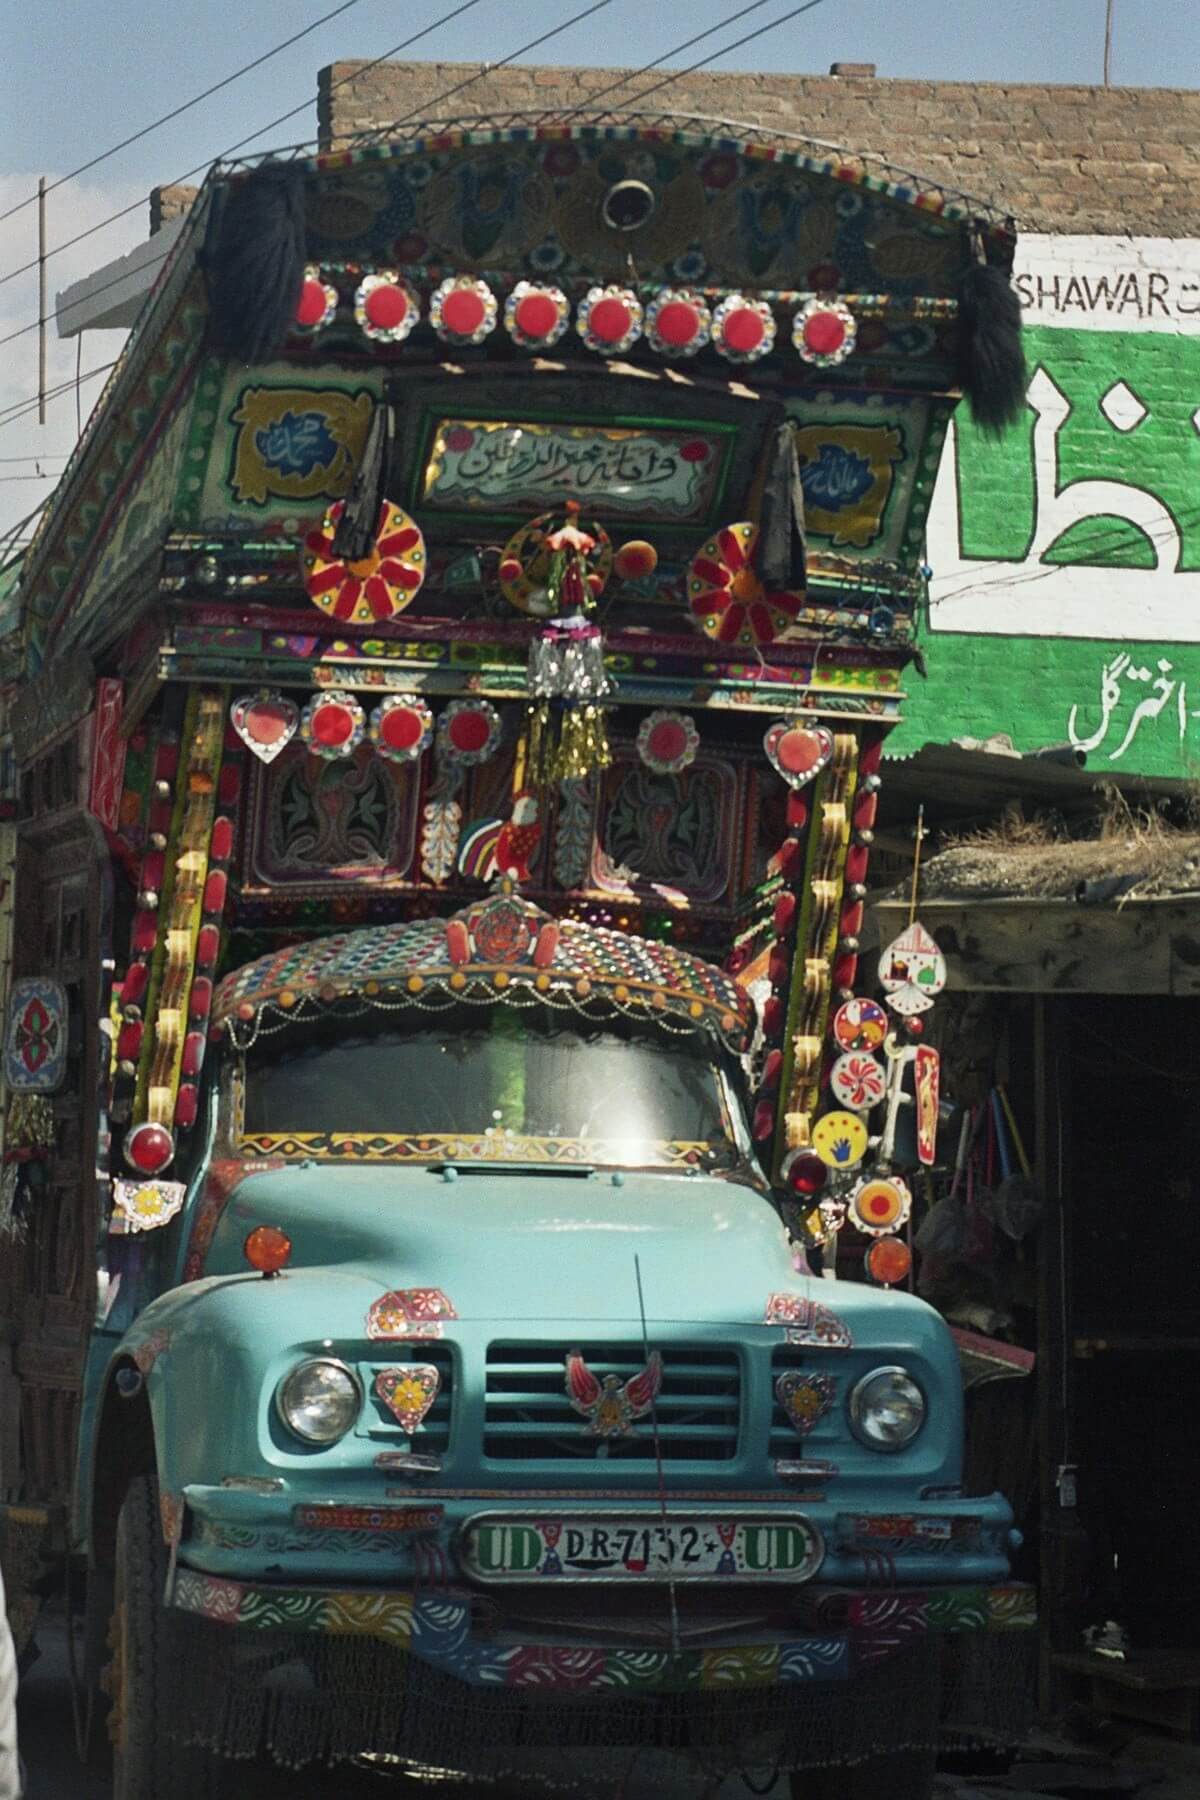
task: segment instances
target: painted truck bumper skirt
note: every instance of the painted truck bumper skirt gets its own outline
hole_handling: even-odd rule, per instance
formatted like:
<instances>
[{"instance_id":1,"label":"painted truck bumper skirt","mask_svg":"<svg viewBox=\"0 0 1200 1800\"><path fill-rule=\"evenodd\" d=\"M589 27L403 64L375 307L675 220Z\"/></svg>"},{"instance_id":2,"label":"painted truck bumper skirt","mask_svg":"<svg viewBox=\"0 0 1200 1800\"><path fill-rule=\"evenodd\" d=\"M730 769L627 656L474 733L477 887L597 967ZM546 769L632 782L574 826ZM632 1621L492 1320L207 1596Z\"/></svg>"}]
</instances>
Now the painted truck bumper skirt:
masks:
<instances>
[{"instance_id":1,"label":"painted truck bumper skirt","mask_svg":"<svg viewBox=\"0 0 1200 1800\"><path fill-rule=\"evenodd\" d=\"M1018 1631L1036 1624L1035 1589L1021 1583L990 1587L951 1587L904 1593L825 1591L836 1600L843 1628L735 1645L689 1646L677 1652L654 1647L516 1642L505 1632L502 1641L474 1630L471 1598L453 1590L425 1591L299 1587L232 1581L180 1567L174 1580L173 1608L233 1630L376 1639L415 1657L468 1685L484 1688L521 1688L603 1696L847 1680L883 1662L927 1632ZM815 1605L822 1596L810 1588L806 1595Z\"/></svg>"}]
</instances>

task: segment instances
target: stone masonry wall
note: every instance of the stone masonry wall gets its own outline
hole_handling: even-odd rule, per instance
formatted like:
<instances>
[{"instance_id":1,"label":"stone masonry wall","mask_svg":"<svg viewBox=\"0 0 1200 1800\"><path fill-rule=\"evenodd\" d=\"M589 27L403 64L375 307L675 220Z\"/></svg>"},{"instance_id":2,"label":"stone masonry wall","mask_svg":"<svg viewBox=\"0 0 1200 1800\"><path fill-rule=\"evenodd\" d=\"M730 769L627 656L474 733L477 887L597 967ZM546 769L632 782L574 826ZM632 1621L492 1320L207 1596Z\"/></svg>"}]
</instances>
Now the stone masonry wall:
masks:
<instances>
[{"instance_id":1,"label":"stone masonry wall","mask_svg":"<svg viewBox=\"0 0 1200 1800\"><path fill-rule=\"evenodd\" d=\"M977 84L838 76L795 76L712 71L688 75L648 99L644 111L666 107L811 136L850 151L870 151L897 166L1006 207L1023 231L1146 235L1169 237L1200 236L1200 90ZM483 76L440 106L436 96L472 75L478 64L397 62L371 66L342 61L319 72L318 121L322 145L409 116L416 119L519 110L587 107L589 95L618 82L625 70L514 65ZM636 93L663 78L658 72L606 96L599 106L636 105Z\"/></svg>"}]
</instances>

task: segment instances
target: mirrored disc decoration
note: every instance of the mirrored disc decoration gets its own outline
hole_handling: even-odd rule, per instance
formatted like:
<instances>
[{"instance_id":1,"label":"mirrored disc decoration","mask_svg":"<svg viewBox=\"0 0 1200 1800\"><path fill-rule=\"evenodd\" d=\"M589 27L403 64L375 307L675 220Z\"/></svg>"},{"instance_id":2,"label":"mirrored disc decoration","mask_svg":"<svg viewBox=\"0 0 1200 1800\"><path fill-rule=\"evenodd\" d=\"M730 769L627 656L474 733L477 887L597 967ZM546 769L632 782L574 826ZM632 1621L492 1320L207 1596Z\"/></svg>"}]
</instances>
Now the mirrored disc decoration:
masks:
<instances>
[{"instance_id":1,"label":"mirrored disc decoration","mask_svg":"<svg viewBox=\"0 0 1200 1800\"><path fill-rule=\"evenodd\" d=\"M858 1182L851 1193L848 1211L848 1222L870 1237L885 1237L900 1229L910 1217L912 1204L910 1189L899 1176L874 1176Z\"/></svg>"},{"instance_id":2,"label":"mirrored disc decoration","mask_svg":"<svg viewBox=\"0 0 1200 1800\"><path fill-rule=\"evenodd\" d=\"M426 571L426 550L422 532L411 517L392 502L382 502L374 542L365 557L348 561L337 554L333 541L345 504L339 500L329 508L320 528L307 534L301 553L302 576L308 596L319 609L336 621L365 625L383 623L406 609L423 583Z\"/></svg>"},{"instance_id":3,"label":"mirrored disc decoration","mask_svg":"<svg viewBox=\"0 0 1200 1800\"><path fill-rule=\"evenodd\" d=\"M694 762L700 743L700 735L690 715L671 710L659 709L649 714L642 722L637 735L637 749L643 764L659 775L680 773Z\"/></svg>"},{"instance_id":4,"label":"mirrored disc decoration","mask_svg":"<svg viewBox=\"0 0 1200 1800\"><path fill-rule=\"evenodd\" d=\"M408 337L421 318L421 303L415 290L394 271L384 270L364 277L355 291L354 302L355 319L365 336L377 342L399 343Z\"/></svg>"},{"instance_id":5,"label":"mirrored disc decoration","mask_svg":"<svg viewBox=\"0 0 1200 1800\"><path fill-rule=\"evenodd\" d=\"M182 1208L186 1190L182 1182L152 1179L137 1181L117 1178L113 1182L113 1217L109 1228L118 1235L154 1230L168 1223Z\"/></svg>"},{"instance_id":6,"label":"mirrored disc decoration","mask_svg":"<svg viewBox=\"0 0 1200 1800\"><path fill-rule=\"evenodd\" d=\"M366 728L366 721L363 709L353 694L338 689L314 695L303 710L300 721L300 737L311 753L327 760L334 760L351 755L363 740Z\"/></svg>"},{"instance_id":7,"label":"mirrored disc decoration","mask_svg":"<svg viewBox=\"0 0 1200 1800\"><path fill-rule=\"evenodd\" d=\"M451 702L439 717L437 726L439 755L449 761L462 767L476 766L489 760L499 745L502 733L502 722L496 709L489 701L476 699L459 699Z\"/></svg>"},{"instance_id":8,"label":"mirrored disc decoration","mask_svg":"<svg viewBox=\"0 0 1200 1800\"><path fill-rule=\"evenodd\" d=\"M919 921L915 920L880 953L879 980L887 995L887 1005L902 1017L912 1017L929 1009L946 984L947 974L945 959L935 941Z\"/></svg>"},{"instance_id":9,"label":"mirrored disc decoration","mask_svg":"<svg viewBox=\"0 0 1200 1800\"><path fill-rule=\"evenodd\" d=\"M836 366L847 360L854 350L857 333L856 319L848 307L832 299L817 296L809 301L794 314L792 333L793 344L802 359L813 366L825 368Z\"/></svg>"},{"instance_id":10,"label":"mirrored disc decoration","mask_svg":"<svg viewBox=\"0 0 1200 1800\"><path fill-rule=\"evenodd\" d=\"M864 997L853 997L840 1005L833 1017L831 1028L834 1039L841 1050L869 1052L882 1046L891 1027L885 1008L874 1000Z\"/></svg>"},{"instance_id":11,"label":"mirrored disc decoration","mask_svg":"<svg viewBox=\"0 0 1200 1800\"><path fill-rule=\"evenodd\" d=\"M771 308L764 302L753 300L737 292L726 295L713 312L711 329L713 348L730 362L745 364L756 361L770 354L775 342L776 324Z\"/></svg>"},{"instance_id":12,"label":"mirrored disc decoration","mask_svg":"<svg viewBox=\"0 0 1200 1800\"><path fill-rule=\"evenodd\" d=\"M886 1074L880 1063L870 1053L851 1051L843 1054L835 1061L830 1071L830 1089L832 1097L843 1107L854 1112L867 1112L886 1097Z\"/></svg>"},{"instance_id":13,"label":"mirrored disc decoration","mask_svg":"<svg viewBox=\"0 0 1200 1800\"><path fill-rule=\"evenodd\" d=\"M272 763L293 739L299 726L300 710L296 703L277 691L264 689L255 694L241 696L232 702L230 716L235 733L256 758L264 764Z\"/></svg>"},{"instance_id":14,"label":"mirrored disc decoration","mask_svg":"<svg viewBox=\"0 0 1200 1800\"><path fill-rule=\"evenodd\" d=\"M660 291L651 302L645 311L645 336L654 350L670 358L682 358L695 355L710 342L712 331L712 317L708 305L700 295L688 290L667 288Z\"/></svg>"},{"instance_id":15,"label":"mirrored disc decoration","mask_svg":"<svg viewBox=\"0 0 1200 1800\"><path fill-rule=\"evenodd\" d=\"M869 1135L866 1123L859 1114L843 1109L827 1112L818 1119L812 1129L812 1147L824 1163L833 1170L850 1169L860 1163L868 1148Z\"/></svg>"},{"instance_id":16,"label":"mirrored disc decoration","mask_svg":"<svg viewBox=\"0 0 1200 1800\"><path fill-rule=\"evenodd\" d=\"M429 314L430 321L437 335L445 341L460 346L479 345L494 331L498 316L498 305L494 294L484 281L466 275L445 279L431 295Z\"/></svg>"},{"instance_id":17,"label":"mirrored disc decoration","mask_svg":"<svg viewBox=\"0 0 1200 1800\"><path fill-rule=\"evenodd\" d=\"M305 271L292 329L306 336L312 335L328 326L335 317L339 301L338 288L322 280L320 268L309 264Z\"/></svg>"},{"instance_id":18,"label":"mirrored disc decoration","mask_svg":"<svg viewBox=\"0 0 1200 1800\"><path fill-rule=\"evenodd\" d=\"M627 352L642 334L644 310L634 290L617 285L590 288L577 309L576 328L586 347L603 355L610 356Z\"/></svg>"},{"instance_id":19,"label":"mirrored disc decoration","mask_svg":"<svg viewBox=\"0 0 1200 1800\"><path fill-rule=\"evenodd\" d=\"M434 726L432 711L426 702L417 695L390 695L374 709L370 717L369 736L379 755L393 762L407 763L418 760L432 741Z\"/></svg>"},{"instance_id":20,"label":"mirrored disc decoration","mask_svg":"<svg viewBox=\"0 0 1200 1800\"><path fill-rule=\"evenodd\" d=\"M793 790L799 790L813 780L828 764L833 754L834 742L832 733L824 727L816 727L796 721L778 721L769 727L763 738L764 751L775 770Z\"/></svg>"},{"instance_id":21,"label":"mirrored disc decoration","mask_svg":"<svg viewBox=\"0 0 1200 1800\"><path fill-rule=\"evenodd\" d=\"M570 322L570 304L565 294L556 286L519 281L505 302L504 321L506 330L519 347L530 349L547 348L558 342L567 330Z\"/></svg>"}]
</instances>

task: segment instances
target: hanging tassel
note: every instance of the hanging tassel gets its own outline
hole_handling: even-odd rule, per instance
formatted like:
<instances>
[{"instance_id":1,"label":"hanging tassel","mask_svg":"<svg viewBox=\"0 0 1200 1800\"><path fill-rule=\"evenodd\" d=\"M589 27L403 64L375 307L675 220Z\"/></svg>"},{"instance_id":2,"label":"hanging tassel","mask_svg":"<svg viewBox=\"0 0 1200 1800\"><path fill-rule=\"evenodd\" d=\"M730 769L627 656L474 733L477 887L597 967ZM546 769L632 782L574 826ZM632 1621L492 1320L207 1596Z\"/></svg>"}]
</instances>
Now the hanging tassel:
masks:
<instances>
[{"instance_id":1,"label":"hanging tassel","mask_svg":"<svg viewBox=\"0 0 1200 1800\"><path fill-rule=\"evenodd\" d=\"M332 556L346 562L354 562L368 557L379 530L381 506L384 501L389 447L392 433L391 408L382 403L375 406L363 451L333 536Z\"/></svg>"},{"instance_id":2,"label":"hanging tassel","mask_svg":"<svg viewBox=\"0 0 1200 1800\"><path fill-rule=\"evenodd\" d=\"M758 572L767 592L802 591L806 585L806 549L803 490L794 431L791 422L783 418L776 425L762 496L757 560Z\"/></svg>"},{"instance_id":3,"label":"hanging tassel","mask_svg":"<svg viewBox=\"0 0 1200 1800\"><path fill-rule=\"evenodd\" d=\"M304 177L297 165L267 165L220 189L203 256L209 290L209 341L213 348L244 364L266 362L278 351L293 323L303 284L306 255Z\"/></svg>"},{"instance_id":4,"label":"hanging tassel","mask_svg":"<svg viewBox=\"0 0 1200 1800\"><path fill-rule=\"evenodd\" d=\"M968 400L973 421L988 435L997 436L1020 417L1024 406L1028 375L1022 342L1020 301L1004 268L979 261L968 270L961 283L959 309L960 353L960 382Z\"/></svg>"}]
</instances>

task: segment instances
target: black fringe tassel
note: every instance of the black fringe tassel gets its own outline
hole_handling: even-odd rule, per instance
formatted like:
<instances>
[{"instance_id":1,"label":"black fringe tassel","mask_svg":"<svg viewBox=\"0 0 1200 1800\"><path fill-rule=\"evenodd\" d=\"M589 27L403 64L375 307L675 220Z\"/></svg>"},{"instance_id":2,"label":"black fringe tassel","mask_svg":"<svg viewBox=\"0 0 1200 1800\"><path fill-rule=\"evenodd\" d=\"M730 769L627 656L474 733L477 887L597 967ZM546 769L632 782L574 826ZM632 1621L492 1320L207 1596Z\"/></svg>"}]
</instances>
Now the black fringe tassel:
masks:
<instances>
[{"instance_id":1,"label":"black fringe tassel","mask_svg":"<svg viewBox=\"0 0 1200 1800\"><path fill-rule=\"evenodd\" d=\"M965 274L960 289L961 384L966 395L974 422L990 435L998 435L1021 415L1027 383L1027 372L1021 337L1020 302L1005 270L997 265L977 263Z\"/></svg>"},{"instance_id":2,"label":"black fringe tassel","mask_svg":"<svg viewBox=\"0 0 1200 1800\"><path fill-rule=\"evenodd\" d=\"M251 364L269 360L280 348L293 321L302 288L306 255L303 171L292 165L267 165L229 186L214 217L205 256L210 302L209 339L212 348L240 363Z\"/></svg>"},{"instance_id":3,"label":"black fringe tassel","mask_svg":"<svg viewBox=\"0 0 1200 1800\"><path fill-rule=\"evenodd\" d=\"M804 590L806 583L806 552L803 490L793 425L784 418L775 427L763 491L758 552L758 572L768 592Z\"/></svg>"},{"instance_id":4,"label":"black fringe tassel","mask_svg":"<svg viewBox=\"0 0 1200 1800\"><path fill-rule=\"evenodd\" d=\"M366 557L375 539L383 500L390 433L390 408L383 403L375 407L361 459L356 471L334 534L332 549L335 557L352 562Z\"/></svg>"}]
</instances>

